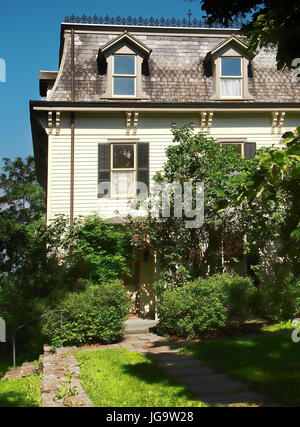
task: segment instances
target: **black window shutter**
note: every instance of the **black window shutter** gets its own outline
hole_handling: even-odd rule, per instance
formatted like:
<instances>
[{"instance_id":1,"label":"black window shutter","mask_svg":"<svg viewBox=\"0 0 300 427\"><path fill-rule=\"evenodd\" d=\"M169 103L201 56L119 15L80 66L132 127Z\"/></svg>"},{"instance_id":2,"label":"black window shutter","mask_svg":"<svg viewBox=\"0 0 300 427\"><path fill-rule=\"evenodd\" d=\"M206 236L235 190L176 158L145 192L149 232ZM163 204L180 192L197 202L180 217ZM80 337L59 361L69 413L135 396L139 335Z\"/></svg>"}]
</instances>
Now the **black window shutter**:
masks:
<instances>
[{"instance_id":1,"label":"black window shutter","mask_svg":"<svg viewBox=\"0 0 300 427\"><path fill-rule=\"evenodd\" d=\"M145 143L141 142L137 144L137 182L139 182L144 183L147 187L149 193L149 143ZM137 193L139 193L139 189L138 188Z\"/></svg>"},{"instance_id":2,"label":"black window shutter","mask_svg":"<svg viewBox=\"0 0 300 427\"><path fill-rule=\"evenodd\" d=\"M106 188L100 188L100 184L109 183L110 185L111 177L111 144L108 143L98 144L98 198L102 198L105 196L110 196L110 192L108 186L108 184Z\"/></svg>"},{"instance_id":3,"label":"black window shutter","mask_svg":"<svg viewBox=\"0 0 300 427\"><path fill-rule=\"evenodd\" d=\"M245 145L244 149L245 158L250 159L254 158L256 154L256 143L254 142L246 142Z\"/></svg>"}]
</instances>

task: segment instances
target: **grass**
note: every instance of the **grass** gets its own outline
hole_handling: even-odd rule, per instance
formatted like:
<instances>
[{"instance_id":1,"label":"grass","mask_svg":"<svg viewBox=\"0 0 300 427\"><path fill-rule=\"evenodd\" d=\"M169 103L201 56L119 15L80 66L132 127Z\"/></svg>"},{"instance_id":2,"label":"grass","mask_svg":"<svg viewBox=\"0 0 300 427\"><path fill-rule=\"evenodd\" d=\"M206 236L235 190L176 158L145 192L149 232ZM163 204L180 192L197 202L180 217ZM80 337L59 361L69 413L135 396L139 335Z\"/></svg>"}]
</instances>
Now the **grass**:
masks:
<instances>
[{"instance_id":1,"label":"grass","mask_svg":"<svg viewBox=\"0 0 300 427\"><path fill-rule=\"evenodd\" d=\"M40 388L41 376L32 376L20 379L9 380L5 379L0 382L0 407L37 407L41 406L41 397Z\"/></svg>"},{"instance_id":2,"label":"grass","mask_svg":"<svg viewBox=\"0 0 300 427\"><path fill-rule=\"evenodd\" d=\"M0 355L1 358L0 363L0 378L5 375L5 374L11 367L11 360L1 354Z\"/></svg>"},{"instance_id":3,"label":"grass","mask_svg":"<svg viewBox=\"0 0 300 427\"><path fill-rule=\"evenodd\" d=\"M168 376L150 360L138 353L132 353L125 349L111 349L86 352L77 352L76 357L80 365L80 373L82 384L88 396L96 407L198 407L207 406L187 391L185 387L175 382L172 378Z\"/></svg>"},{"instance_id":4,"label":"grass","mask_svg":"<svg viewBox=\"0 0 300 427\"><path fill-rule=\"evenodd\" d=\"M248 384L250 388L263 394L275 402L287 405L296 406L300 406L300 344L293 343L291 336L292 325L288 324L281 324L263 328L260 335L246 338L238 338L219 340L213 340L196 343L189 343L184 346L183 352L204 361L221 373L227 373L236 378Z\"/></svg>"}]
</instances>

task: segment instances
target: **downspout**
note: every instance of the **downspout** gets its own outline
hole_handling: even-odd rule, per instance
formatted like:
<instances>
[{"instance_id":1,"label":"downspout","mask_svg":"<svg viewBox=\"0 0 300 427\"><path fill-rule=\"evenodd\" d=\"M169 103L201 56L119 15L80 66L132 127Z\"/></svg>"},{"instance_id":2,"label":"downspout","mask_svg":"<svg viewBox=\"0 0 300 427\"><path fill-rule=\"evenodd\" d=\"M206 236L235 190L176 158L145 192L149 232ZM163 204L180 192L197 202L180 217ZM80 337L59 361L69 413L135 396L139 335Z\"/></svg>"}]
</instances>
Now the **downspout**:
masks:
<instances>
[{"instance_id":1,"label":"downspout","mask_svg":"<svg viewBox=\"0 0 300 427\"><path fill-rule=\"evenodd\" d=\"M72 225L74 221L74 164L75 142L75 113L71 111L71 165L70 188L70 224ZM75 100L75 51L74 46L75 48L75 43L74 28L71 31L71 101L74 102Z\"/></svg>"}]
</instances>

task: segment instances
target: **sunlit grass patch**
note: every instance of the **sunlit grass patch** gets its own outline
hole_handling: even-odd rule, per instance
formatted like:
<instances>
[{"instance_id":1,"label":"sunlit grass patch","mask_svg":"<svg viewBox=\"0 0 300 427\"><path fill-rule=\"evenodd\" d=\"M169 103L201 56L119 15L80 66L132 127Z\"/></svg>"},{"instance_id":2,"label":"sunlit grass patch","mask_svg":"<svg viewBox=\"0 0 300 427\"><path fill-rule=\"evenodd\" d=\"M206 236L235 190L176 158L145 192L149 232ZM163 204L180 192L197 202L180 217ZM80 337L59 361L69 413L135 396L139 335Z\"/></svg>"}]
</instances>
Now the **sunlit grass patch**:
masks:
<instances>
[{"instance_id":1,"label":"sunlit grass patch","mask_svg":"<svg viewBox=\"0 0 300 427\"><path fill-rule=\"evenodd\" d=\"M95 406L102 407L175 407L207 406L186 390L185 386L178 383L166 374L151 361L139 353L132 353L125 349L112 349L75 353L80 365L80 374L83 387Z\"/></svg>"}]
</instances>

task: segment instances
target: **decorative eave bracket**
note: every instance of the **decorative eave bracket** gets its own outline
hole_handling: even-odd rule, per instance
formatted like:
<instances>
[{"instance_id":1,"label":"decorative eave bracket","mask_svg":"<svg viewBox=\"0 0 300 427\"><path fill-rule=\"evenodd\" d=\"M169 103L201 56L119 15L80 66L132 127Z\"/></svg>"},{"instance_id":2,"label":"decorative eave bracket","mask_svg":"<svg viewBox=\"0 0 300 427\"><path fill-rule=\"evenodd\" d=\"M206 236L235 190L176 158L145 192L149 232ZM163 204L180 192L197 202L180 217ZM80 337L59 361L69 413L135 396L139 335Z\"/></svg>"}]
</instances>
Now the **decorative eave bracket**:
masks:
<instances>
[{"instance_id":1,"label":"decorative eave bracket","mask_svg":"<svg viewBox=\"0 0 300 427\"><path fill-rule=\"evenodd\" d=\"M133 112L126 112L126 135L130 136L130 134L132 130L134 136L135 135L137 134L138 123L139 117L139 113L137 112L131 113Z\"/></svg>"},{"instance_id":2,"label":"decorative eave bracket","mask_svg":"<svg viewBox=\"0 0 300 427\"><path fill-rule=\"evenodd\" d=\"M272 113L272 120L271 133L273 134L277 131L278 134L282 133L281 132L282 126L283 128L286 112L280 111L282 112L275 111L273 112Z\"/></svg>"},{"instance_id":3,"label":"decorative eave bracket","mask_svg":"<svg viewBox=\"0 0 300 427\"><path fill-rule=\"evenodd\" d=\"M209 134L211 129L213 118L214 113L212 112L201 112L200 119L200 128L202 132L207 132L205 133Z\"/></svg>"},{"instance_id":4,"label":"decorative eave bracket","mask_svg":"<svg viewBox=\"0 0 300 427\"><path fill-rule=\"evenodd\" d=\"M131 127L132 117L132 113L130 112L126 112L126 135L129 135L130 133Z\"/></svg>"},{"instance_id":5,"label":"decorative eave bracket","mask_svg":"<svg viewBox=\"0 0 300 427\"><path fill-rule=\"evenodd\" d=\"M54 119L53 116L53 112L48 112L48 135L53 135L55 131L55 135L58 136L60 133L60 123L61 113L56 111ZM55 121L55 123L52 122Z\"/></svg>"}]
</instances>

